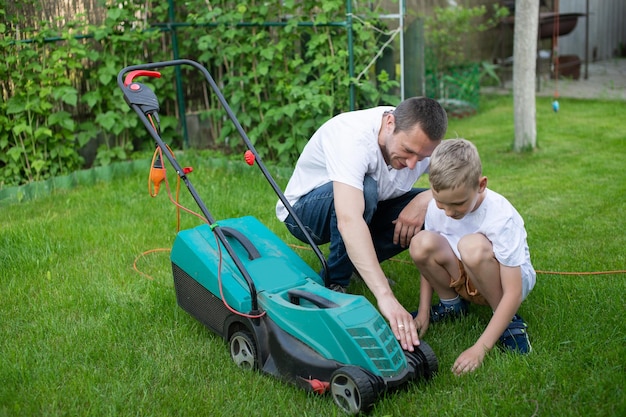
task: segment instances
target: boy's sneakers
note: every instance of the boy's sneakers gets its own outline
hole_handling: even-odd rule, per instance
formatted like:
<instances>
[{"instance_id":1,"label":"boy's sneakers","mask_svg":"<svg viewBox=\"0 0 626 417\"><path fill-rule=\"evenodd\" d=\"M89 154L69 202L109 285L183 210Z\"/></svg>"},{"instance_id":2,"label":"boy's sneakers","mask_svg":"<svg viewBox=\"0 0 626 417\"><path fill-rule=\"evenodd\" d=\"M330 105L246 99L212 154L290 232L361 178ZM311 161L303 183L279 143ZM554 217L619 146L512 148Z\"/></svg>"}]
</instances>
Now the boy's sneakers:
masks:
<instances>
[{"instance_id":1,"label":"boy's sneakers","mask_svg":"<svg viewBox=\"0 0 626 417\"><path fill-rule=\"evenodd\" d=\"M504 349L523 354L531 353L532 349L528 336L527 329L528 326L520 316L516 314L502 335L498 340Z\"/></svg>"},{"instance_id":2,"label":"boy's sneakers","mask_svg":"<svg viewBox=\"0 0 626 417\"><path fill-rule=\"evenodd\" d=\"M431 306L430 315L430 322L435 323L440 322L446 320L455 320L469 314L469 302L461 298L457 303L451 305L447 305L440 302L438 304Z\"/></svg>"}]
</instances>

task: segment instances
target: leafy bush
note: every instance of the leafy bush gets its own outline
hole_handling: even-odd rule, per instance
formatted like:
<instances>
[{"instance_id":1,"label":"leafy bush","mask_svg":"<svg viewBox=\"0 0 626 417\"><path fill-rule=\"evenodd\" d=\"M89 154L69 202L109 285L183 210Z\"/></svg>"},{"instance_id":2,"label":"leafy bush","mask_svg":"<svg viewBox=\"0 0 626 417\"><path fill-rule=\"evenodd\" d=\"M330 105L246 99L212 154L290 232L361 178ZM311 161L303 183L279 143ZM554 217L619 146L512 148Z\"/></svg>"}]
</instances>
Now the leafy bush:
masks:
<instances>
[{"instance_id":1,"label":"leafy bush","mask_svg":"<svg viewBox=\"0 0 626 417\"><path fill-rule=\"evenodd\" d=\"M345 0L314 1L252 2L234 5L226 0L207 3L200 0L190 0L176 5L175 16L183 25L168 25L169 11L164 2L115 0L107 2L106 17L102 25L91 25L79 16L70 22L35 22L28 30L28 18L18 13L8 14L6 6L0 5L0 13L7 23L0 25L0 53L6 63L0 71L0 187L21 184L71 172L90 165L107 165L113 161L131 158L132 153L150 148L144 129L125 103L116 82L117 72L129 65L173 59L174 50L182 57L196 60L208 68L260 154L269 160L285 163L292 163L316 127L334 114L350 109L349 72ZM240 152L242 143L217 100L201 77L188 69L181 69L185 104L189 112L199 112L211 133L204 146ZM173 73L162 78L147 80L161 101L161 129L165 140L183 147L178 132L179 113ZM378 13L364 7L353 27L354 66L359 71L367 66L379 44L378 36L366 22ZM379 104L390 98L384 94L397 84L381 73L377 79L358 80L355 106L362 107ZM178 44L171 44L174 34Z\"/></svg>"},{"instance_id":2,"label":"leafy bush","mask_svg":"<svg viewBox=\"0 0 626 417\"><path fill-rule=\"evenodd\" d=\"M481 63L471 57L476 52L468 40L475 39L471 35L481 33L495 27L501 19L509 14L507 8L494 4L491 11L484 5L469 7L459 5L444 7L435 7L432 15L428 16L424 20L426 39L426 91L428 96L439 99L451 116L462 117L476 111L479 100L479 91L482 78L486 76L497 78L493 65L485 62Z\"/></svg>"}]
</instances>

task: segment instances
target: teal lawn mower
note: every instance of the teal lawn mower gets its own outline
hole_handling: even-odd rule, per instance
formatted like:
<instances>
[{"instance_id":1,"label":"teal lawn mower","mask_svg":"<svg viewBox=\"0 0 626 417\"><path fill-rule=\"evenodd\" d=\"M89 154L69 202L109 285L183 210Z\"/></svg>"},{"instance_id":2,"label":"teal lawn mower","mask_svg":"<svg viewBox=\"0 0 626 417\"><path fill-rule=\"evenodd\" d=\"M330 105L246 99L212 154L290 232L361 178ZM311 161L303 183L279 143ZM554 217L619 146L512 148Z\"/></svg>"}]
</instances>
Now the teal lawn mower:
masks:
<instances>
[{"instance_id":1,"label":"teal lawn mower","mask_svg":"<svg viewBox=\"0 0 626 417\"><path fill-rule=\"evenodd\" d=\"M400 388L410 381L430 379L438 369L437 358L428 344L423 342L412 352L404 351L385 320L364 296L339 293L327 288L326 261L268 171L207 69L192 60L174 60L126 67L118 75L117 80L127 103L137 114L156 143L159 157L153 161L153 168L163 169L167 159L198 205L206 223L178 233L170 253L177 304L228 343L232 359L238 366L255 369L319 394L330 393L335 403L347 414L356 414L370 410L381 394ZM155 93L146 85L135 81L138 76L161 77L155 69L183 65L194 67L202 73L248 148L244 157L249 165L257 165L290 213L296 220L322 265L321 274L315 271L286 244L252 215L215 221L169 148L161 139L158 114L159 106Z\"/></svg>"}]
</instances>

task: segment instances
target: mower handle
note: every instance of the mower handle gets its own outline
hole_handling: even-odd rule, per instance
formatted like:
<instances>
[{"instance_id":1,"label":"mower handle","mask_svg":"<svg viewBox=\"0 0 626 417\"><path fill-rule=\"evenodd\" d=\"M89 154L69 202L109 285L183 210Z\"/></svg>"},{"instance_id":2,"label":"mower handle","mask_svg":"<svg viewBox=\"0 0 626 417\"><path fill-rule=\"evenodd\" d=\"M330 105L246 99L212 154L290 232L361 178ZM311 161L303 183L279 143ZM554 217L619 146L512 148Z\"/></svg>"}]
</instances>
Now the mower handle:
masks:
<instances>
[{"instance_id":1,"label":"mower handle","mask_svg":"<svg viewBox=\"0 0 626 417\"><path fill-rule=\"evenodd\" d=\"M125 78L124 82L124 86L127 86L131 84L136 77L141 76L147 76L156 78L160 78L161 77L161 73L157 71L141 70L136 70L128 73Z\"/></svg>"},{"instance_id":2,"label":"mower handle","mask_svg":"<svg viewBox=\"0 0 626 417\"><path fill-rule=\"evenodd\" d=\"M150 71L150 69L185 65L190 65L202 73L244 142L255 158L258 167L262 172L277 195L294 219L322 265L324 284L329 286L329 278L327 262L323 254L312 238L300 219L295 213L291 205L261 160L254 146L248 137L213 78L206 68L197 62L185 58L169 61L130 66L123 69L118 73L117 80L118 84L122 90L129 87L134 77L145 75L160 78L160 73L156 71ZM212 225L215 221L191 184L187 179L185 174L156 131L150 128L150 123L137 104L130 105L136 111L149 132L186 185L192 196L200 208L208 223ZM250 286L253 303L253 310L257 311L256 291L251 278L243 265L235 254L221 228L217 227L215 232L233 259L237 267ZM127 72L126 79L122 79Z\"/></svg>"}]
</instances>

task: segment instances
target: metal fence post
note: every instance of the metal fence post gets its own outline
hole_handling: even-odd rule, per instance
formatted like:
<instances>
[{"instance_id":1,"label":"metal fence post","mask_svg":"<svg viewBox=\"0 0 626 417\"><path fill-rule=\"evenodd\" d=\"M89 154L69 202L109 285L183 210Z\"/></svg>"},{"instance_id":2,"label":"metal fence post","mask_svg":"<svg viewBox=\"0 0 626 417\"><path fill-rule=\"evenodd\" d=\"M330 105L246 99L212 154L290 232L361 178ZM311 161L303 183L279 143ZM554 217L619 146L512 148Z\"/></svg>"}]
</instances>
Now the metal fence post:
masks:
<instances>
[{"instance_id":1,"label":"metal fence post","mask_svg":"<svg viewBox=\"0 0 626 417\"><path fill-rule=\"evenodd\" d=\"M180 66L175 66L175 74L176 94L182 132L183 134L183 147L188 149L189 143L188 132L186 120L186 112L184 95L182 83L182 74ZM173 59L175 60L179 59L179 54L176 25L174 25L175 21L175 0L168 0L169 9L168 12L168 30L170 30L173 53Z\"/></svg>"},{"instance_id":2,"label":"metal fence post","mask_svg":"<svg viewBox=\"0 0 626 417\"><path fill-rule=\"evenodd\" d=\"M353 79L354 77L354 65L353 42L352 17L352 7L351 0L346 0L346 22L347 28L348 48L349 70L349 76L350 80L349 87L349 101L350 111L355 110L355 87Z\"/></svg>"}]
</instances>

